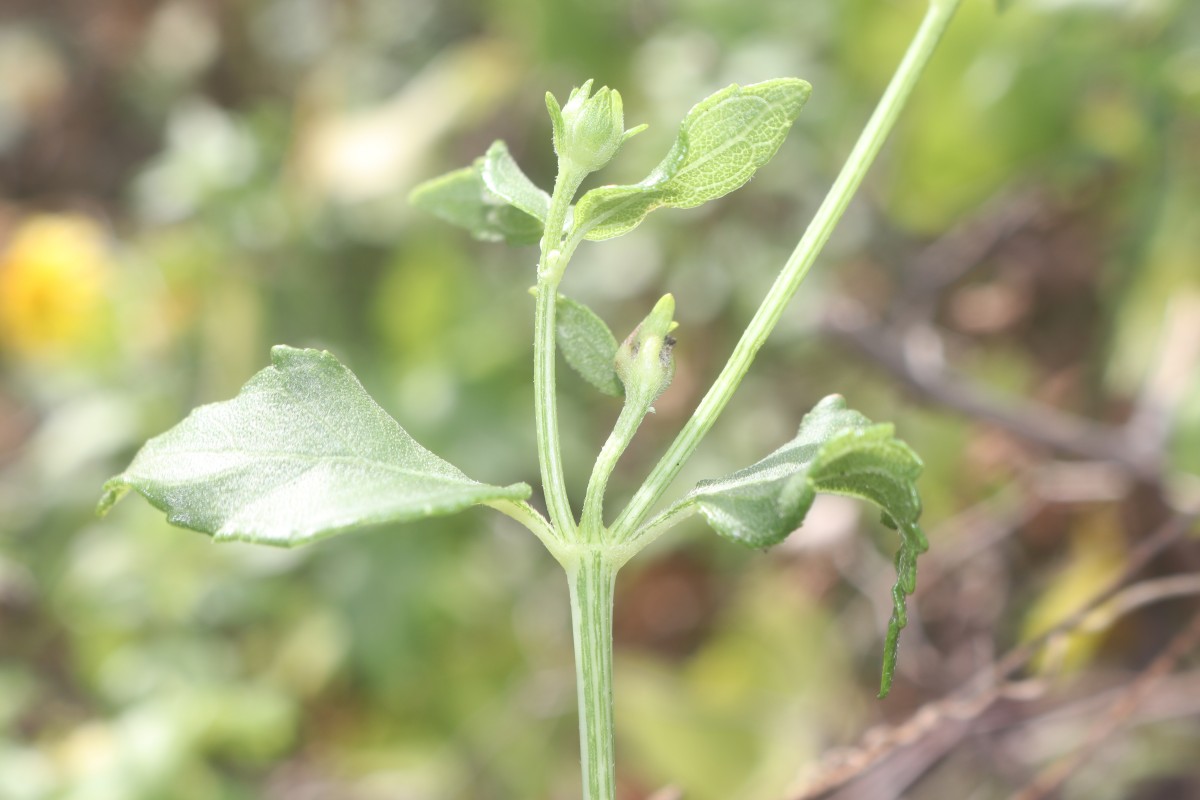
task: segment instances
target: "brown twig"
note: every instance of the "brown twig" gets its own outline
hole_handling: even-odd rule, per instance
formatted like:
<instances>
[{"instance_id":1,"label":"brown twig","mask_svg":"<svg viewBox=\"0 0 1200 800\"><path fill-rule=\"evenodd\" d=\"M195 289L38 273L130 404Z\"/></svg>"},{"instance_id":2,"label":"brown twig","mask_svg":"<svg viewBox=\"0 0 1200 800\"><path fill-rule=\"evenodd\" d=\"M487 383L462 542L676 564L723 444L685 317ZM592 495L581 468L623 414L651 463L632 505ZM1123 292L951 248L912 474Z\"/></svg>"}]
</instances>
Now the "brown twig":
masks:
<instances>
[{"instance_id":1,"label":"brown twig","mask_svg":"<svg viewBox=\"0 0 1200 800\"><path fill-rule=\"evenodd\" d=\"M988 203L976 214L930 244L914 257L901 301L895 304L897 308L910 310L908 317L932 318L936 304L944 291L994 254L1010 238L1028 227L1046 210L1047 202L1041 191L1034 189L1003 195Z\"/></svg>"},{"instance_id":2,"label":"brown twig","mask_svg":"<svg viewBox=\"0 0 1200 800\"><path fill-rule=\"evenodd\" d=\"M877 765L903 748L915 745L934 735L940 737L931 749L939 758L961 740L966 728L1001 699L1026 700L1042 695L1043 687L1040 682L1024 681L999 684L981 692L955 695L925 705L904 723L890 727L878 727L867 732L860 747L831 751L814 773L801 781L801 785L789 796L790 800L816 800L843 786L863 777Z\"/></svg>"},{"instance_id":3,"label":"brown twig","mask_svg":"<svg viewBox=\"0 0 1200 800\"><path fill-rule=\"evenodd\" d=\"M1011 650L994 664L983 670L962 689L941 700L926 704L905 722L895 726L877 728L867 732L860 747L832 752L808 780L791 796L792 800L814 800L862 776L901 748L913 744L946 725L956 725L974 721L1000 699L1028 700L1038 696L1045 690L1042 681L1011 681L1011 676L1026 665L1043 647L1076 629L1087 620L1091 612L1120 593L1132 579L1158 555L1183 537L1200 520L1200 512L1176 514L1132 551L1122 574L1094 596L1077 611L1041 635ZM961 730L952 740L961 740Z\"/></svg>"},{"instance_id":4,"label":"brown twig","mask_svg":"<svg viewBox=\"0 0 1200 800\"><path fill-rule=\"evenodd\" d=\"M1008 677L1026 665L1047 642L1075 629L1084 622L1092 611L1115 596L1143 569L1161 553L1178 541L1195 526L1200 517L1200 512L1193 511L1188 513L1178 513L1173 516L1149 537L1141 541L1129 555L1122 573L1074 613L1041 635L1010 651L982 676L975 680L993 683Z\"/></svg>"},{"instance_id":5,"label":"brown twig","mask_svg":"<svg viewBox=\"0 0 1200 800\"><path fill-rule=\"evenodd\" d=\"M1189 573L1144 580L1127 587L1088 614L1078 627L1081 632L1095 632L1105 630L1113 624L1115 620L1128 615L1138 608L1173 598L1200 595L1200 573Z\"/></svg>"},{"instance_id":6,"label":"brown twig","mask_svg":"<svg viewBox=\"0 0 1200 800\"><path fill-rule=\"evenodd\" d=\"M972 728L971 734L988 735L1007 734L1013 743L1026 747L1037 747L1040 739L1032 740L1026 729L1032 726L1073 725L1077 727L1080 720L1094 717L1110 707L1130 684L1126 682L1097 692L1094 686L1074 687L1070 698L1049 708L1037 708L1025 703L1034 713L1017 718L980 719ZM1164 678L1127 721L1125 727L1148 724L1200 715L1200 674L1179 673L1172 677Z\"/></svg>"},{"instance_id":7,"label":"brown twig","mask_svg":"<svg viewBox=\"0 0 1200 800\"><path fill-rule=\"evenodd\" d=\"M1106 461L1119 465L1140 479L1150 483L1159 482L1162 471L1161 451L1150 452L1124 428L1098 424L1037 404L1012 398L1001 398L940 368L934 369L915 363L904 345L913 336L909 330L894 330L887 326L871 322L862 308L848 300L841 300L821 320L821 329L881 367L907 388L935 403L1059 452L1094 461Z\"/></svg>"},{"instance_id":8,"label":"brown twig","mask_svg":"<svg viewBox=\"0 0 1200 800\"><path fill-rule=\"evenodd\" d=\"M1174 636L1161 653L1133 680L1092 731L1083 745L1052 764L1042 772L1027 786L1012 796L1012 800L1044 800L1056 794L1075 773L1094 756L1108 738L1112 736L1138 708L1144 699L1157 683L1174 670L1181 660L1200 645L1200 612L1197 612L1187 626Z\"/></svg>"},{"instance_id":9,"label":"brown twig","mask_svg":"<svg viewBox=\"0 0 1200 800\"><path fill-rule=\"evenodd\" d=\"M1177 302L1164 327L1163 340L1129 421L1121 425L1102 424L1021 399L1003 396L952 374L944 364L942 336L932 322L940 295L1012 236L1033 223L1046 203L1036 195L1003 199L974 220L925 249L914 261L898 313L885 322L874 320L852 300L837 301L821 320L821 328L890 373L902 385L933 402L1064 455L1084 460L1088 476L1052 474L1061 480L1051 487L1042 478L1030 481L1022 507L1039 508L1047 502L1094 500L1099 476L1107 499L1127 498L1136 486L1155 487L1156 497L1164 504L1165 427L1187 384L1184 379L1200 354L1200 330L1192 307ZM1068 633L1088 624L1109 623L1144 603L1193 592L1198 576L1172 576L1127 588L1131 580L1197 522L1197 510L1175 511L1174 515L1134 548L1121 575L1058 626L1008 652L953 694L922 707L905 724L869 731L860 747L832 754L794 800L821 797L855 780L855 790L840 792L837 797L879 797L878 792L910 784L952 748L1002 698L1029 700L1045 690L1042 682L1011 680L1040 650L1063 641ZM886 777L867 786L862 776L903 747L913 763L899 764ZM984 526L976 538L988 547L1014 526ZM1085 745L1078 764L1091 756ZM960 559L950 556L947 566Z\"/></svg>"}]
</instances>

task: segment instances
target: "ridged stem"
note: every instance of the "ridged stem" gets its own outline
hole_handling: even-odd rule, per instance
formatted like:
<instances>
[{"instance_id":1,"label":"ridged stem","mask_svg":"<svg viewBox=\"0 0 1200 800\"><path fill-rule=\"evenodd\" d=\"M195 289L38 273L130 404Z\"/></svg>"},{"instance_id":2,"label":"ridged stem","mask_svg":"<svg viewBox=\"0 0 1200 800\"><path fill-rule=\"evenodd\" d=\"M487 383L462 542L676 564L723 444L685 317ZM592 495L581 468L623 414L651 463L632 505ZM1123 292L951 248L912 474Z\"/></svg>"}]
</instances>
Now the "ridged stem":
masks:
<instances>
[{"instance_id":1,"label":"ridged stem","mask_svg":"<svg viewBox=\"0 0 1200 800\"><path fill-rule=\"evenodd\" d=\"M583 800L615 800L615 770L612 656L613 593L618 566L602 548L580 548L576 557L566 563L570 592L576 666L582 772Z\"/></svg>"},{"instance_id":2,"label":"ridged stem","mask_svg":"<svg viewBox=\"0 0 1200 800\"><path fill-rule=\"evenodd\" d=\"M556 182L541 244L541 254L538 265L534 341L534 362L535 419L540 470L549 517L560 537L568 541L574 538L576 527L567 492L562 461L557 415L555 370L556 362L556 304L559 284L570 253L564 253L562 240L566 216L572 199L584 175L562 167Z\"/></svg>"}]
</instances>

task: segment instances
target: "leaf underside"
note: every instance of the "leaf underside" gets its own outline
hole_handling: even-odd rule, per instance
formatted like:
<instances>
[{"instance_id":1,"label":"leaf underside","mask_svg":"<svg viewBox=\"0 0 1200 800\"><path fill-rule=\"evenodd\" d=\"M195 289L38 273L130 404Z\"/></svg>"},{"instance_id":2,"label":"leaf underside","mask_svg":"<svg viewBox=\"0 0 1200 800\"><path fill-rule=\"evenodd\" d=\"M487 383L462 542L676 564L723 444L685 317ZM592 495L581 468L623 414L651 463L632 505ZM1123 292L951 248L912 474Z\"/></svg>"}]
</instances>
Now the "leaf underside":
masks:
<instances>
[{"instance_id":1,"label":"leaf underside","mask_svg":"<svg viewBox=\"0 0 1200 800\"><path fill-rule=\"evenodd\" d=\"M907 624L906 599L916 588L916 557L929 547L918 522L922 505L914 484L924 465L908 446L895 438L892 424L874 424L863 415L846 407L845 399L835 395L823 399L802 421L796 438L755 464L718 480L701 482L682 502L694 502L711 526L721 535L750 547L766 547L779 543L801 524L818 492L855 496L881 507L885 524L899 531L901 542L896 556L897 580L893 590L893 609L886 640L880 696L888 694L894 674L899 631Z\"/></svg>"},{"instance_id":2,"label":"leaf underside","mask_svg":"<svg viewBox=\"0 0 1200 800\"><path fill-rule=\"evenodd\" d=\"M239 540L278 546L294 546L367 525L449 514L488 501L525 499L532 491L525 483L502 487L478 483L421 446L370 398L355 376L328 352L279 346L271 350L272 365L253 376L234 399L197 408L181 423L145 444L126 471L108 481L97 510L102 514L132 489L165 512L170 523L210 534L217 540Z\"/></svg>"},{"instance_id":3,"label":"leaf underside","mask_svg":"<svg viewBox=\"0 0 1200 800\"><path fill-rule=\"evenodd\" d=\"M585 194L574 209L574 224L578 233L591 240L604 240L632 231L651 211L661 207L692 208L730 193L748 181L757 170L775 155L811 92L811 86L801 79L783 78L743 87L734 84L706 98L690 110L669 153L647 178L638 184L600 187Z\"/></svg>"},{"instance_id":4,"label":"leaf underside","mask_svg":"<svg viewBox=\"0 0 1200 800\"><path fill-rule=\"evenodd\" d=\"M618 344L609 327L588 306L559 294L556 305L557 319L556 324L557 342L565 360L584 379L601 392L612 397L622 397L625 391L615 371L615 361Z\"/></svg>"},{"instance_id":5,"label":"leaf underside","mask_svg":"<svg viewBox=\"0 0 1200 800\"><path fill-rule=\"evenodd\" d=\"M535 218L544 225L549 214L551 199L549 194L537 186L526 176L509 152L506 144L502 140L498 140L490 146L483 159L480 167L482 179L488 190L525 213Z\"/></svg>"},{"instance_id":6,"label":"leaf underside","mask_svg":"<svg viewBox=\"0 0 1200 800\"><path fill-rule=\"evenodd\" d=\"M483 176L485 159L480 158L471 166L456 170L420 184L410 194L409 199L412 204L445 221L465 229L475 238L484 241L503 241L515 245L536 244L541 238L544 226L541 221L488 188Z\"/></svg>"}]
</instances>

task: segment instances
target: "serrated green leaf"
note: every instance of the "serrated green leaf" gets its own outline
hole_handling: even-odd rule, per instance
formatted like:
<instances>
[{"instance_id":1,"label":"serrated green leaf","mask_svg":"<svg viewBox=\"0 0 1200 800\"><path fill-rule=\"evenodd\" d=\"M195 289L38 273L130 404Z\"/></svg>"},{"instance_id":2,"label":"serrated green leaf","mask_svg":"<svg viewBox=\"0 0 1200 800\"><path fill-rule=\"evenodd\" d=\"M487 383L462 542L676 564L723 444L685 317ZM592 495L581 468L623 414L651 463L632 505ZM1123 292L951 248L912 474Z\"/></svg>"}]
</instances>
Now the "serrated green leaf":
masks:
<instances>
[{"instance_id":1,"label":"serrated green leaf","mask_svg":"<svg viewBox=\"0 0 1200 800\"><path fill-rule=\"evenodd\" d=\"M423 448L371 399L355 376L327 352L278 346L271 351L272 365L256 374L233 400L196 408L182 423L146 443L125 472L108 481L97 511L103 513L132 489L167 514L170 523L210 534L217 540L240 540L279 546L294 546L369 524L403 521L451 513L488 501L524 499L532 492L525 483L502 487L481 484Z\"/></svg>"},{"instance_id":2,"label":"serrated green leaf","mask_svg":"<svg viewBox=\"0 0 1200 800\"><path fill-rule=\"evenodd\" d=\"M498 140L490 146L484 157L481 169L481 174L486 187L493 193L527 214L544 223L549 214L551 199L549 194L535 185L524 173L512 157L504 141Z\"/></svg>"},{"instance_id":3,"label":"serrated green leaf","mask_svg":"<svg viewBox=\"0 0 1200 800\"><path fill-rule=\"evenodd\" d=\"M474 238L485 241L502 241L516 245L535 244L540 240L544 226L540 220L488 189L482 174L484 159L478 159L474 165L454 171L422 183L410 193L409 200L415 206L445 221L466 229Z\"/></svg>"},{"instance_id":4,"label":"serrated green leaf","mask_svg":"<svg viewBox=\"0 0 1200 800\"><path fill-rule=\"evenodd\" d=\"M604 394L616 397L624 396L623 388L615 369L615 360L618 344L609 327L588 306L559 294L556 305L556 329L558 345L567 363L583 378Z\"/></svg>"},{"instance_id":5,"label":"serrated green leaf","mask_svg":"<svg viewBox=\"0 0 1200 800\"><path fill-rule=\"evenodd\" d=\"M650 211L662 207L691 208L720 197L742 186L776 153L811 92L811 86L801 79L783 78L743 87L734 84L706 98L690 110L682 123L676 141L664 159L642 182L632 185L599 187L585 194L574 209L574 226L589 240L601 240L621 235L635 228Z\"/></svg>"},{"instance_id":6,"label":"serrated green leaf","mask_svg":"<svg viewBox=\"0 0 1200 800\"><path fill-rule=\"evenodd\" d=\"M901 542L896 558L897 581L893 590L894 607L885 649L881 696L888 692L894 672L898 633L907 624L906 597L915 590L917 556L929 547L918 523L922 505L914 484L924 465L908 446L895 438L891 424L876 424L847 407L844 399L836 395L823 399L802 421L795 439L757 463L719 480L701 482L682 502L694 502L710 524L721 535L751 547L765 547L779 543L801 524L818 492L848 495L868 500L882 509L886 523L900 532Z\"/></svg>"}]
</instances>

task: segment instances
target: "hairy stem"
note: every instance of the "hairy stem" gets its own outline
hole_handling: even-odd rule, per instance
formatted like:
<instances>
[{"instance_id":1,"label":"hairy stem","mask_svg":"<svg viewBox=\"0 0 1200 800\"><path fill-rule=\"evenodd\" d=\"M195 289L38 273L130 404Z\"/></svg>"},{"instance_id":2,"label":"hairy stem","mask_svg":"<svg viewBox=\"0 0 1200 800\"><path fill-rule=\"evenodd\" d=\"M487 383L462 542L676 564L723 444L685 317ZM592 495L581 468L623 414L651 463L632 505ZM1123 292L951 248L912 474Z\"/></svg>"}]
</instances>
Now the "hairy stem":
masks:
<instances>
[{"instance_id":1,"label":"hairy stem","mask_svg":"<svg viewBox=\"0 0 1200 800\"><path fill-rule=\"evenodd\" d=\"M558 533L542 515L528 503L524 501L503 500L487 501L486 505L498 511L524 526L536 536L553 556L558 560L562 560L564 551L563 542Z\"/></svg>"},{"instance_id":2,"label":"hairy stem","mask_svg":"<svg viewBox=\"0 0 1200 800\"><path fill-rule=\"evenodd\" d=\"M569 540L574 539L575 523L567 493L561 454L556 404L555 349L557 290L569 255L561 250L566 215L573 197L585 175L562 167L556 182L541 244L541 254L539 262L535 318L535 360L534 369L535 411L538 452L542 483L550 519L561 536Z\"/></svg>"},{"instance_id":3,"label":"hairy stem","mask_svg":"<svg viewBox=\"0 0 1200 800\"><path fill-rule=\"evenodd\" d=\"M631 552L635 555L649 545L660 536L697 512L697 507L694 501L681 501L674 504L638 528L635 533L625 543Z\"/></svg>"},{"instance_id":4,"label":"hairy stem","mask_svg":"<svg viewBox=\"0 0 1200 800\"><path fill-rule=\"evenodd\" d=\"M630 443L646 413L644 406L627 399L610 435L603 446L594 465L587 489L581 519L581 527L586 537L596 537L586 540L598 542L603 528L603 503L608 481L618 461Z\"/></svg>"},{"instance_id":5,"label":"hairy stem","mask_svg":"<svg viewBox=\"0 0 1200 800\"><path fill-rule=\"evenodd\" d=\"M583 800L615 800L615 770L612 663L612 638L613 596L617 566L602 548L581 548L576 557L567 567L570 592L576 665L582 772Z\"/></svg>"},{"instance_id":6,"label":"hairy stem","mask_svg":"<svg viewBox=\"0 0 1200 800\"><path fill-rule=\"evenodd\" d=\"M633 535L637 528L708 432L746 374L758 351L779 320L786 306L809 271L881 148L961 0L932 0L928 11L894 76L837 178L807 229L736 346L732 355L692 416L612 527L613 540L622 541Z\"/></svg>"}]
</instances>

